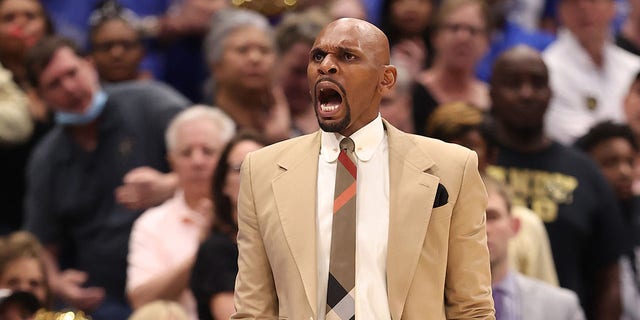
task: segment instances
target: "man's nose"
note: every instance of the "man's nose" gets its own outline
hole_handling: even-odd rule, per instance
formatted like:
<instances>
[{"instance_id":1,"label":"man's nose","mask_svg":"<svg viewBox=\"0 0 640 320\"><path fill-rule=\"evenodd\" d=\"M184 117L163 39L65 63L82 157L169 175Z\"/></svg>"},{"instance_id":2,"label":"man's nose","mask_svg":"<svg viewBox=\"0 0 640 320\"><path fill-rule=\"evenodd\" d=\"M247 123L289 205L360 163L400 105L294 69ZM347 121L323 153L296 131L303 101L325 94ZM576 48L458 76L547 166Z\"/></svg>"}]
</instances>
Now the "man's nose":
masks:
<instances>
[{"instance_id":1,"label":"man's nose","mask_svg":"<svg viewBox=\"0 0 640 320\"><path fill-rule=\"evenodd\" d=\"M534 94L534 89L532 84L527 82L526 82L522 84L520 88L520 95L523 97L529 98L530 97Z\"/></svg>"},{"instance_id":2,"label":"man's nose","mask_svg":"<svg viewBox=\"0 0 640 320\"><path fill-rule=\"evenodd\" d=\"M124 54L126 50L124 45L122 44L113 44L109 50L109 52L110 54L115 57L119 57L123 55Z\"/></svg>"},{"instance_id":3,"label":"man's nose","mask_svg":"<svg viewBox=\"0 0 640 320\"><path fill-rule=\"evenodd\" d=\"M61 87L65 90L69 92L75 91L76 87L75 79L74 78L70 76L65 76L61 81Z\"/></svg>"},{"instance_id":4,"label":"man's nose","mask_svg":"<svg viewBox=\"0 0 640 320\"><path fill-rule=\"evenodd\" d=\"M318 70L319 73L324 75L329 74L333 74L337 73L338 69L337 65L331 55L327 55L321 62L319 65Z\"/></svg>"}]
</instances>

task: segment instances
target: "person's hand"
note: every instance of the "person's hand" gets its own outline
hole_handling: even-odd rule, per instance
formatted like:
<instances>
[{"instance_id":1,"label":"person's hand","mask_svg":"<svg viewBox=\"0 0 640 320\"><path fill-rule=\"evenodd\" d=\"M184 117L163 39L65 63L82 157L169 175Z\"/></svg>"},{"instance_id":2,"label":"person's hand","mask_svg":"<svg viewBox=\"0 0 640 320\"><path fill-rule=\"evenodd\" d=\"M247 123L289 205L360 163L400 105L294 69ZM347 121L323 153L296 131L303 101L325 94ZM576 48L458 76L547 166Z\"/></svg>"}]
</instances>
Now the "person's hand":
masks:
<instances>
[{"instance_id":1,"label":"person's hand","mask_svg":"<svg viewBox=\"0 0 640 320\"><path fill-rule=\"evenodd\" d=\"M44 102L38 95L35 89L28 87L25 91L27 99L27 104L31 117L35 120L44 122L48 120L48 116L49 112Z\"/></svg>"},{"instance_id":2,"label":"person's hand","mask_svg":"<svg viewBox=\"0 0 640 320\"><path fill-rule=\"evenodd\" d=\"M274 86L271 90L268 99L270 102L270 108L261 120L263 131L270 141L280 141L289 138L291 127L291 117L288 102L283 89L279 86Z\"/></svg>"},{"instance_id":3,"label":"person's hand","mask_svg":"<svg viewBox=\"0 0 640 320\"><path fill-rule=\"evenodd\" d=\"M226 1L220 0L185 0L180 5L171 9L165 17L165 22L169 27L165 29L170 33L169 36L182 36L192 34L206 34L210 26L211 18L215 12L227 6Z\"/></svg>"},{"instance_id":4,"label":"person's hand","mask_svg":"<svg viewBox=\"0 0 640 320\"><path fill-rule=\"evenodd\" d=\"M406 69L411 78L415 80L417 75L422 71L428 54L424 42L420 39L405 39L396 44L391 51L391 58L394 63Z\"/></svg>"},{"instance_id":5,"label":"person's hand","mask_svg":"<svg viewBox=\"0 0 640 320\"><path fill-rule=\"evenodd\" d=\"M100 287L82 287L88 277L87 273L73 269L68 269L60 273L54 285L54 293L62 299L66 303L73 307L86 312L90 312L98 307L104 299L105 295L105 290Z\"/></svg>"},{"instance_id":6,"label":"person's hand","mask_svg":"<svg viewBox=\"0 0 640 320\"><path fill-rule=\"evenodd\" d=\"M128 172L123 179L123 184L114 190L117 202L132 210L144 209L158 205L171 197L175 191L177 180L176 176L172 173L164 174L150 167L138 167Z\"/></svg>"}]
</instances>

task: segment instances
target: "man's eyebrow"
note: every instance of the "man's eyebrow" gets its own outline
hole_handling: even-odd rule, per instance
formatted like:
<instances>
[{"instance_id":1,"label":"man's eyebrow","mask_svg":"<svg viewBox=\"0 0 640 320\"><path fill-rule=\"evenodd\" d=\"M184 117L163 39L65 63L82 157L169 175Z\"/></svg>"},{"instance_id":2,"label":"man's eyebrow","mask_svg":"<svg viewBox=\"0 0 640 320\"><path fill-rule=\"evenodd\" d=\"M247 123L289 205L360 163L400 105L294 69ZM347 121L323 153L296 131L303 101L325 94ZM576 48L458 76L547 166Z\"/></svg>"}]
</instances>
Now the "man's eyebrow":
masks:
<instances>
[{"instance_id":1,"label":"man's eyebrow","mask_svg":"<svg viewBox=\"0 0 640 320\"><path fill-rule=\"evenodd\" d=\"M324 54L327 52L319 48L315 47L316 48L312 48L309 53L309 56L312 57L316 54Z\"/></svg>"}]
</instances>

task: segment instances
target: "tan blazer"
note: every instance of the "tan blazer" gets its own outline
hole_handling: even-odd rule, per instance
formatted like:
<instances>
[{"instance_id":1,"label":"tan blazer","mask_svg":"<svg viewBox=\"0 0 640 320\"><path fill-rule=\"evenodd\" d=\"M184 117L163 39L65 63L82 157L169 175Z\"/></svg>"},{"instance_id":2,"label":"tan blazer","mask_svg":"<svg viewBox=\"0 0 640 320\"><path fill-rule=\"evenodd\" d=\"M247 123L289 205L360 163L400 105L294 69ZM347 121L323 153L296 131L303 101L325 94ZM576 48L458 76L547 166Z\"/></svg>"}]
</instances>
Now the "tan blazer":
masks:
<instances>
[{"instance_id":1,"label":"tan blazer","mask_svg":"<svg viewBox=\"0 0 640 320\"><path fill-rule=\"evenodd\" d=\"M389 147L390 209L387 266L387 295L392 319L494 319L490 285L490 272L485 227L486 192L477 169L477 157L475 153L459 146L401 132L384 121ZM239 270L235 291L236 314L231 319L315 319L317 314L316 195L317 175L321 134L318 132L273 145L250 154L243 163L239 202L238 223ZM448 191L448 203L433 209L434 201L439 182Z\"/></svg>"}]
</instances>

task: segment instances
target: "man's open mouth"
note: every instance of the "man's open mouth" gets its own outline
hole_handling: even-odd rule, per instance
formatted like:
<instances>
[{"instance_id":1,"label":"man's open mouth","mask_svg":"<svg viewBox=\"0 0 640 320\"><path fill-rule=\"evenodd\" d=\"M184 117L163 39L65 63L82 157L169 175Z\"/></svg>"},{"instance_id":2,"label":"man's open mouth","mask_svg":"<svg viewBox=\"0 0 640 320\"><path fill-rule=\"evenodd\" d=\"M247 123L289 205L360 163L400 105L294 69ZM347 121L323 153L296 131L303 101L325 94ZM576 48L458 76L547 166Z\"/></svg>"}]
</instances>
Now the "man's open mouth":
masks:
<instances>
[{"instance_id":1,"label":"man's open mouth","mask_svg":"<svg viewBox=\"0 0 640 320\"><path fill-rule=\"evenodd\" d=\"M342 97L338 91L332 88L324 88L319 90L318 94L318 98L319 106L323 112L330 112L335 110L339 107L342 102Z\"/></svg>"}]
</instances>

